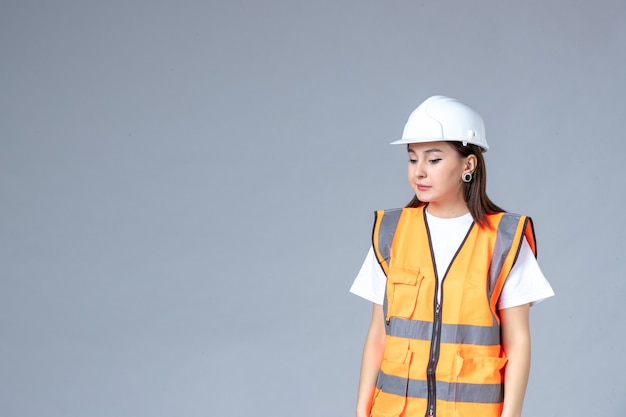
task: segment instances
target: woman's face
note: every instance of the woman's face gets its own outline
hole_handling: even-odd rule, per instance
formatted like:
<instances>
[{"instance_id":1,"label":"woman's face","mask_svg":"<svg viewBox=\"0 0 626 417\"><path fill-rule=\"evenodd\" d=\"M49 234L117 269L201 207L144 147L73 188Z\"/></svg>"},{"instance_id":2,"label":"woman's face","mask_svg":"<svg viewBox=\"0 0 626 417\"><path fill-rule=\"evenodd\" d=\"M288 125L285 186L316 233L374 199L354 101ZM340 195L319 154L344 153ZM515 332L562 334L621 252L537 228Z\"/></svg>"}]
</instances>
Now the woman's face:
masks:
<instances>
[{"instance_id":1,"label":"woman's face","mask_svg":"<svg viewBox=\"0 0 626 417\"><path fill-rule=\"evenodd\" d=\"M463 195L463 184L462 177L464 173L474 171L476 160L474 155L463 157L450 145L444 141L415 143L408 144L408 180L417 197L421 201L429 204L429 213L445 217L455 216L467 212L467 207Z\"/></svg>"}]
</instances>

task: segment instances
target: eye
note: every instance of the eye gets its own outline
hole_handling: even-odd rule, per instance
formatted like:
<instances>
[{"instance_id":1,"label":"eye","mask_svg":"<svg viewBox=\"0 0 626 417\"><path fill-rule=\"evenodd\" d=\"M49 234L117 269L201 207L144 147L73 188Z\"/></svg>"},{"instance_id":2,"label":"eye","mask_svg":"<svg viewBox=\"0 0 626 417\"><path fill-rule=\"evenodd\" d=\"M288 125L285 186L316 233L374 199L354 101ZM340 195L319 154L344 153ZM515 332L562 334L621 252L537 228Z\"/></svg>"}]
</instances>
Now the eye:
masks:
<instances>
[{"instance_id":1,"label":"eye","mask_svg":"<svg viewBox=\"0 0 626 417\"><path fill-rule=\"evenodd\" d=\"M441 161L441 158L435 158L437 159L432 159L428 161L432 164L436 164Z\"/></svg>"},{"instance_id":2,"label":"eye","mask_svg":"<svg viewBox=\"0 0 626 417\"><path fill-rule=\"evenodd\" d=\"M417 162L417 160L415 159L409 158L409 163L412 164L416 164Z\"/></svg>"}]
</instances>

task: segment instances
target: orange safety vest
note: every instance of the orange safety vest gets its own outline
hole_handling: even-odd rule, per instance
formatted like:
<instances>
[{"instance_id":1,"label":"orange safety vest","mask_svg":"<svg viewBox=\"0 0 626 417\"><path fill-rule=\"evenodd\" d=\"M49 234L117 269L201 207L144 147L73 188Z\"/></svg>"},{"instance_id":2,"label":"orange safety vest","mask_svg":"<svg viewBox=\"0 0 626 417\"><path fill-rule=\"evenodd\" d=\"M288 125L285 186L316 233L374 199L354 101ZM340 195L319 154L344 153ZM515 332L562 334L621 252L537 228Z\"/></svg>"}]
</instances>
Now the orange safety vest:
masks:
<instances>
[{"instance_id":1,"label":"orange safety vest","mask_svg":"<svg viewBox=\"0 0 626 417\"><path fill-rule=\"evenodd\" d=\"M500 320L497 304L504 283L516 260L524 237L536 255L533 225L529 217L507 213L487 214L488 227L480 227L474 223L454 257L442 281L440 298L438 280L424 207L377 211L373 235L373 245L376 256L387 277L386 292L383 307L385 316L386 340L384 355L375 390L371 417L417 416L458 417L497 417L501 415L504 393L504 370L507 360L500 343Z\"/></svg>"}]
</instances>

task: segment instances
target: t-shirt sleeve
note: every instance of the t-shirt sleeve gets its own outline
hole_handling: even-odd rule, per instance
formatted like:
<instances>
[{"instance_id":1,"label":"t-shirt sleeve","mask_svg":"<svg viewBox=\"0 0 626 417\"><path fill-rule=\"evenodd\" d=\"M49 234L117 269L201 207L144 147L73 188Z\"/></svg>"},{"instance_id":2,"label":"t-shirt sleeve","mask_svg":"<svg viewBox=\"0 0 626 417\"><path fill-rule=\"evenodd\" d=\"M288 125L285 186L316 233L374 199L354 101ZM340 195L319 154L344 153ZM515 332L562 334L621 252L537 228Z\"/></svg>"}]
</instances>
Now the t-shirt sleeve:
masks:
<instances>
[{"instance_id":1,"label":"t-shirt sleeve","mask_svg":"<svg viewBox=\"0 0 626 417\"><path fill-rule=\"evenodd\" d=\"M386 284L386 276L376 258L372 247L370 247L365 259L350 289L350 292L374 303L382 305L384 300L384 296Z\"/></svg>"},{"instance_id":2,"label":"t-shirt sleeve","mask_svg":"<svg viewBox=\"0 0 626 417\"><path fill-rule=\"evenodd\" d=\"M553 296L554 292L551 286L543 274L533 253L526 239L524 239L517 260L508 276L502 291L498 305L499 309L511 308L529 303L533 305Z\"/></svg>"}]
</instances>

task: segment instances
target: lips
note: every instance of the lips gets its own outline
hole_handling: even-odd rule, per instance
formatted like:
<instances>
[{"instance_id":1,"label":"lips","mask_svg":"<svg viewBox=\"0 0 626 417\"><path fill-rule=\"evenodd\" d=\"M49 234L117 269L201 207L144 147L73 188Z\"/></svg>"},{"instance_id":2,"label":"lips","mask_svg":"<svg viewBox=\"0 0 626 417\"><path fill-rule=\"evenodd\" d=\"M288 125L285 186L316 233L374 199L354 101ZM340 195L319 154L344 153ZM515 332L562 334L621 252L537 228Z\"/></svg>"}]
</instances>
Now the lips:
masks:
<instances>
[{"instance_id":1,"label":"lips","mask_svg":"<svg viewBox=\"0 0 626 417\"><path fill-rule=\"evenodd\" d=\"M417 184L416 186L419 191L426 191L432 187L424 185Z\"/></svg>"}]
</instances>

